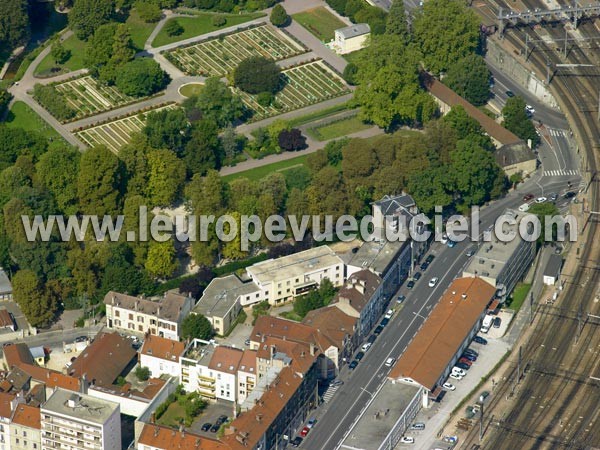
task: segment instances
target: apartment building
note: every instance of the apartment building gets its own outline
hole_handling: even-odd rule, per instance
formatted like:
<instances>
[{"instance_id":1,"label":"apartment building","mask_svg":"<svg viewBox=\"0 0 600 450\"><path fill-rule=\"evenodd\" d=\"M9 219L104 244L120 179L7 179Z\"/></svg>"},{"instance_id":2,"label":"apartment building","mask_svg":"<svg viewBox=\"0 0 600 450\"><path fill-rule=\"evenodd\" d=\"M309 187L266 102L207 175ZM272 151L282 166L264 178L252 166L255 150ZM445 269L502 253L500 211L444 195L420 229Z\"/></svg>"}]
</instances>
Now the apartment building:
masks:
<instances>
[{"instance_id":1,"label":"apartment building","mask_svg":"<svg viewBox=\"0 0 600 450\"><path fill-rule=\"evenodd\" d=\"M104 301L106 308L107 328L127 333L155 335L179 341L181 321L190 313L195 303L194 299L186 295L181 294L176 291L168 291L163 297L146 299L142 297L136 297L111 291L106 294Z\"/></svg>"},{"instance_id":2,"label":"apartment building","mask_svg":"<svg viewBox=\"0 0 600 450\"><path fill-rule=\"evenodd\" d=\"M37 450L41 449L41 419L40 408L24 404L18 404L15 409L12 418L10 437L10 450Z\"/></svg>"},{"instance_id":3,"label":"apartment building","mask_svg":"<svg viewBox=\"0 0 600 450\"><path fill-rule=\"evenodd\" d=\"M174 449L183 450L232 450L228 446L218 441L205 436L201 436L185 431L178 431L165 427L153 424L145 424L142 430L137 443L137 450L170 450Z\"/></svg>"},{"instance_id":4,"label":"apartment building","mask_svg":"<svg viewBox=\"0 0 600 450\"><path fill-rule=\"evenodd\" d=\"M41 408L41 450L68 449L78 449L117 450L122 449L121 438L120 405L116 403L57 388Z\"/></svg>"},{"instance_id":5,"label":"apartment building","mask_svg":"<svg viewBox=\"0 0 600 450\"><path fill-rule=\"evenodd\" d=\"M239 404L243 403L256 386L258 377L256 368L257 352L253 350L245 350L239 363L237 375L237 400Z\"/></svg>"},{"instance_id":6,"label":"apartment building","mask_svg":"<svg viewBox=\"0 0 600 450\"><path fill-rule=\"evenodd\" d=\"M143 345L139 353L139 361L141 366L149 368L152 377L158 377L163 374L175 377L179 377L181 372L179 359L183 354L185 350L185 343L152 335L146 335Z\"/></svg>"},{"instance_id":7,"label":"apartment building","mask_svg":"<svg viewBox=\"0 0 600 450\"><path fill-rule=\"evenodd\" d=\"M10 425L13 412L17 405L17 399L16 395L0 392L0 450L10 450L10 435L11 427Z\"/></svg>"}]
</instances>

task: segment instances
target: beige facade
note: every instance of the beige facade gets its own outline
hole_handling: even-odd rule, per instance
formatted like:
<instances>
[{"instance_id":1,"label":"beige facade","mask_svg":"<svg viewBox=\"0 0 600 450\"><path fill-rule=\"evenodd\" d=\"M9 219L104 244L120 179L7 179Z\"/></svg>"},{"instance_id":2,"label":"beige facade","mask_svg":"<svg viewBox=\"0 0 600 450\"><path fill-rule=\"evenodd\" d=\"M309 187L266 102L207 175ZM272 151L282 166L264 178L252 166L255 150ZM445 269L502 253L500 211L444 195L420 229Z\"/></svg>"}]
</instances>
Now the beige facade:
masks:
<instances>
[{"instance_id":1,"label":"beige facade","mask_svg":"<svg viewBox=\"0 0 600 450\"><path fill-rule=\"evenodd\" d=\"M330 45L335 52L339 54L347 54L362 49L368 45L370 34L370 28L368 24L364 23L361 23L335 30L334 39Z\"/></svg>"}]
</instances>

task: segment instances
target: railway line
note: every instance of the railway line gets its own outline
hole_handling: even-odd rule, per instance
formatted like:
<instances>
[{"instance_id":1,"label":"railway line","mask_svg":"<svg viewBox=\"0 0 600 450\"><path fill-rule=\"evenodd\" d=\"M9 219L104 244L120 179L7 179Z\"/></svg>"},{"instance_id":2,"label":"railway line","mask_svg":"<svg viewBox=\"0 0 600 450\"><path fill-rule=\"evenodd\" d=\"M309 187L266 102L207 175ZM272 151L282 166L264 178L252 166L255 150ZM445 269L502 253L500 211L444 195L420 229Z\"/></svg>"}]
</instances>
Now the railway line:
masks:
<instances>
[{"instance_id":1,"label":"railway line","mask_svg":"<svg viewBox=\"0 0 600 450\"><path fill-rule=\"evenodd\" d=\"M587 314L600 315L599 287L600 281L600 246L594 239L598 232L598 223L591 219L586 230L586 245L581 247L577 270L561 295L560 308L540 303L536 305L535 327L528 341L522 344L522 373L518 373L519 366L515 360L504 375L488 405L484 422L486 434L481 444L478 438L478 427L473 428L462 448L478 447L500 449L584 449L600 446L600 381L589 377L598 372L600 363L600 321L586 321L582 328L580 319ZM561 70L553 71L550 87L587 154L587 170L596 172L600 150L600 124L598 120L598 91L600 87L600 68L583 75ZM571 44L566 57L560 56L549 42L539 42L545 35L554 40L564 38L564 29L560 27L537 28L525 27L516 29L507 29L505 39L516 48L524 48L526 33L536 46L528 56L529 63L541 74L546 74L548 64L555 69L557 64L598 64L599 55L594 55L596 45L584 50ZM591 182L588 188L591 210L597 210L600 197L600 182ZM581 23L579 31L582 35L599 34L592 22ZM525 7L531 9L547 7L542 1L527 0ZM486 21L490 18L489 9L482 9ZM508 5L497 2L499 6L511 9Z\"/></svg>"}]
</instances>

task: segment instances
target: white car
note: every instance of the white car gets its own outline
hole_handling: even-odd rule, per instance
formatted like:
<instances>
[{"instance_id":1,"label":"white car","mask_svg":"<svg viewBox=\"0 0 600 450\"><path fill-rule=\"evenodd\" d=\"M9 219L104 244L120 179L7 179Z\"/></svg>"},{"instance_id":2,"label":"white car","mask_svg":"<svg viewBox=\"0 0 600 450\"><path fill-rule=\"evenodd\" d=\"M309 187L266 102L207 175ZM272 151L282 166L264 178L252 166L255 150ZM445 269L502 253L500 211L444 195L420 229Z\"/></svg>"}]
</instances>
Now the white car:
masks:
<instances>
[{"instance_id":1,"label":"white car","mask_svg":"<svg viewBox=\"0 0 600 450\"><path fill-rule=\"evenodd\" d=\"M538 203L543 203L547 201L547 198L542 196L543 197L539 197L535 199L535 202Z\"/></svg>"},{"instance_id":2,"label":"white car","mask_svg":"<svg viewBox=\"0 0 600 450\"><path fill-rule=\"evenodd\" d=\"M454 385L448 382L446 382L443 384L443 388L450 391L453 391L457 388Z\"/></svg>"},{"instance_id":3,"label":"white car","mask_svg":"<svg viewBox=\"0 0 600 450\"><path fill-rule=\"evenodd\" d=\"M528 113L532 115L535 114L535 109L530 105L526 105L526 107L525 108Z\"/></svg>"},{"instance_id":4,"label":"white car","mask_svg":"<svg viewBox=\"0 0 600 450\"><path fill-rule=\"evenodd\" d=\"M436 286L436 285L439 280L439 278L438 277L435 277L431 278L428 284L428 286L432 288Z\"/></svg>"},{"instance_id":5,"label":"white car","mask_svg":"<svg viewBox=\"0 0 600 450\"><path fill-rule=\"evenodd\" d=\"M391 357L386 360L385 365L387 367L392 367L396 360L395 358Z\"/></svg>"},{"instance_id":6,"label":"white car","mask_svg":"<svg viewBox=\"0 0 600 450\"><path fill-rule=\"evenodd\" d=\"M413 437L407 436L403 436L400 441L401 443L406 444L414 444L415 441Z\"/></svg>"},{"instance_id":7,"label":"white car","mask_svg":"<svg viewBox=\"0 0 600 450\"><path fill-rule=\"evenodd\" d=\"M518 207L519 211L523 212L527 212L529 210L530 206L528 203L525 203Z\"/></svg>"},{"instance_id":8,"label":"white car","mask_svg":"<svg viewBox=\"0 0 600 450\"><path fill-rule=\"evenodd\" d=\"M441 238L440 242L445 245L448 241L448 237L446 233L443 233L441 237Z\"/></svg>"},{"instance_id":9,"label":"white car","mask_svg":"<svg viewBox=\"0 0 600 450\"><path fill-rule=\"evenodd\" d=\"M387 319L391 319L391 318L393 315L394 311L391 309L389 309L385 315L384 317Z\"/></svg>"},{"instance_id":10,"label":"white car","mask_svg":"<svg viewBox=\"0 0 600 450\"><path fill-rule=\"evenodd\" d=\"M369 349L372 345L372 343L368 342L363 345L362 344L361 350L364 352L368 351Z\"/></svg>"},{"instance_id":11,"label":"white car","mask_svg":"<svg viewBox=\"0 0 600 450\"><path fill-rule=\"evenodd\" d=\"M466 374L466 372L462 369L460 367L454 366L452 369L452 373L454 373L458 374L462 376L465 376Z\"/></svg>"},{"instance_id":12,"label":"white car","mask_svg":"<svg viewBox=\"0 0 600 450\"><path fill-rule=\"evenodd\" d=\"M448 376L451 378L459 381L463 379L463 376L453 372Z\"/></svg>"}]
</instances>

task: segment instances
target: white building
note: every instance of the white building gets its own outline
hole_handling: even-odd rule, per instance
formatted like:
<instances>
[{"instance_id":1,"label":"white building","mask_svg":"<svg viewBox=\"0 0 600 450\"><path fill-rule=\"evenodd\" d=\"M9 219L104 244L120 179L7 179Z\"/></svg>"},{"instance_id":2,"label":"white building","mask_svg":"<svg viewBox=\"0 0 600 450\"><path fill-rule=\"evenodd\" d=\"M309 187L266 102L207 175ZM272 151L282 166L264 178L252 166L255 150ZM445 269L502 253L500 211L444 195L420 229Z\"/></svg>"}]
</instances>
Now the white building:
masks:
<instances>
[{"instance_id":1,"label":"white building","mask_svg":"<svg viewBox=\"0 0 600 450\"><path fill-rule=\"evenodd\" d=\"M329 45L337 54L347 54L361 49L367 46L369 39L371 30L367 23L359 23L335 30L334 39Z\"/></svg>"},{"instance_id":2,"label":"white building","mask_svg":"<svg viewBox=\"0 0 600 450\"><path fill-rule=\"evenodd\" d=\"M257 369L256 371L257 353L255 350L250 350L246 349L240 361L237 374L237 403L242 404L250 393L253 391L257 383Z\"/></svg>"},{"instance_id":3,"label":"white building","mask_svg":"<svg viewBox=\"0 0 600 450\"><path fill-rule=\"evenodd\" d=\"M0 450L9 450L10 446L11 426L10 428L11 417L17 405L17 396L1 392L0 392Z\"/></svg>"},{"instance_id":4,"label":"white building","mask_svg":"<svg viewBox=\"0 0 600 450\"><path fill-rule=\"evenodd\" d=\"M149 368L152 377L159 377L164 374L179 378L180 374L180 364L179 357L184 354L185 347L185 343L147 334L143 345L139 353L139 360L141 366Z\"/></svg>"},{"instance_id":5,"label":"white building","mask_svg":"<svg viewBox=\"0 0 600 450\"><path fill-rule=\"evenodd\" d=\"M0 266L0 301L5 300L12 300L12 287L11 283L3 269Z\"/></svg>"},{"instance_id":6,"label":"white building","mask_svg":"<svg viewBox=\"0 0 600 450\"><path fill-rule=\"evenodd\" d=\"M119 404L103 400L61 389L56 389L41 409L42 450L53 450L58 448L69 449L79 448L105 450L118 450L122 449L121 440L121 433L120 410Z\"/></svg>"},{"instance_id":7,"label":"white building","mask_svg":"<svg viewBox=\"0 0 600 450\"><path fill-rule=\"evenodd\" d=\"M36 450L41 448L41 435L40 412L40 408L24 404L20 404L16 406L12 419L10 438L10 450Z\"/></svg>"},{"instance_id":8,"label":"white building","mask_svg":"<svg viewBox=\"0 0 600 450\"><path fill-rule=\"evenodd\" d=\"M193 298L171 291L167 292L162 298L146 299L142 297L136 297L111 291L106 294L104 301L106 308L107 328L130 333L156 335L170 339L179 340L181 323L184 317L188 315L195 303Z\"/></svg>"}]
</instances>

